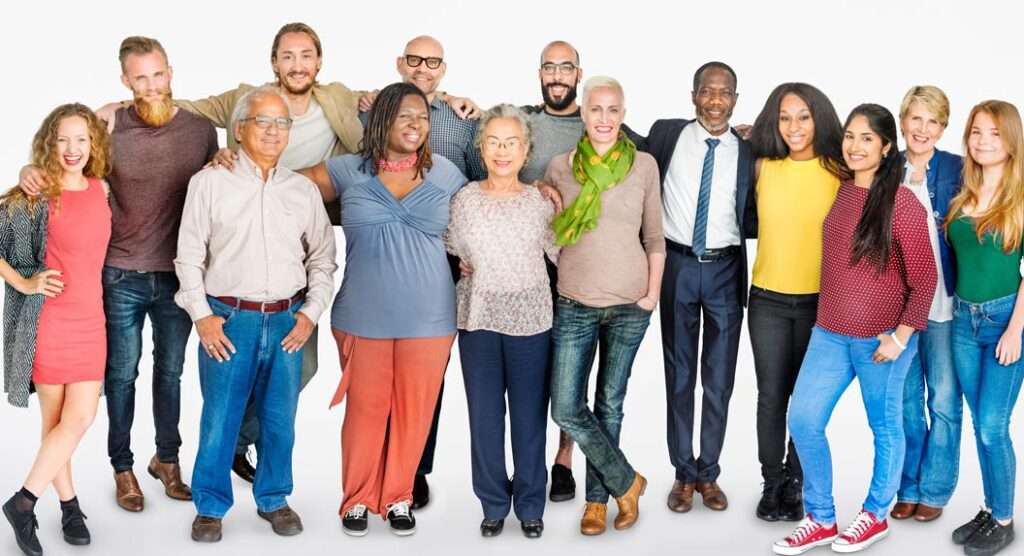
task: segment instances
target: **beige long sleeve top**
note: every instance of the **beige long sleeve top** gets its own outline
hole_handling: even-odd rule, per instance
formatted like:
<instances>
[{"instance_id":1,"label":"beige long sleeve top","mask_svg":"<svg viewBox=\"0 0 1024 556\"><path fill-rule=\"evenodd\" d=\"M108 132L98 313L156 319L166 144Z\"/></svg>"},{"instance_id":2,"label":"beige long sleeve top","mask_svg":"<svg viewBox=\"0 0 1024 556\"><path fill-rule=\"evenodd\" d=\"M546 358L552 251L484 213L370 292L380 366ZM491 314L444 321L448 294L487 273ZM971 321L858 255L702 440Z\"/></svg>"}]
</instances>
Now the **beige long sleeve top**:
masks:
<instances>
[{"instance_id":1,"label":"beige long sleeve top","mask_svg":"<svg viewBox=\"0 0 1024 556\"><path fill-rule=\"evenodd\" d=\"M306 299L301 311L315 323L331 301L336 252L333 232L319 192L307 178L280 166L273 168L265 183L259 169L242 149L234 169L207 168L194 175L190 182L182 217L174 268L181 286L174 299L195 321L213 314L205 296L227 296L256 301L270 301L290 298L303 288L307 288Z\"/></svg>"}]
</instances>

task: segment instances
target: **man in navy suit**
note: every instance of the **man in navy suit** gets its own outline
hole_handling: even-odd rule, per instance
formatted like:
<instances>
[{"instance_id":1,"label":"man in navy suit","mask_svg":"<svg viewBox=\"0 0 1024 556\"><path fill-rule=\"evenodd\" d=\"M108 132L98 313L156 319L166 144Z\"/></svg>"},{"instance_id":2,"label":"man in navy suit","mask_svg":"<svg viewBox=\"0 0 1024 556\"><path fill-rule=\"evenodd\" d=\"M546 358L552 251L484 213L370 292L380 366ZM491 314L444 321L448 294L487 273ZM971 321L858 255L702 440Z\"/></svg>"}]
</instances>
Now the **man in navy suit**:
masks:
<instances>
[{"instance_id":1,"label":"man in navy suit","mask_svg":"<svg viewBox=\"0 0 1024 556\"><path fill-rule=\"evenodd\" d=\"M729 502L716 481L720 472L718 461L724 441L729 401L732 394L747 286L746 238L756 235L756 209L753 192L753 158L749 144L730 128L729 120L737 99L735 71L723 62L708 62L695 71L692 94L696 120L668 119L655 121L646 138L626 130L640 149L654 155L661 171L664 226L668 251L661 297L661 319L668 408L668 447L677 478L666 502L671 510L682 513L691 510L694 491L701 493L704 505L714 510L725 510ZM703 389L699 456L693 450L695 385L698 373L698 340L703 319L703 332L700 373Z\"/></svg>"}]
</instances>

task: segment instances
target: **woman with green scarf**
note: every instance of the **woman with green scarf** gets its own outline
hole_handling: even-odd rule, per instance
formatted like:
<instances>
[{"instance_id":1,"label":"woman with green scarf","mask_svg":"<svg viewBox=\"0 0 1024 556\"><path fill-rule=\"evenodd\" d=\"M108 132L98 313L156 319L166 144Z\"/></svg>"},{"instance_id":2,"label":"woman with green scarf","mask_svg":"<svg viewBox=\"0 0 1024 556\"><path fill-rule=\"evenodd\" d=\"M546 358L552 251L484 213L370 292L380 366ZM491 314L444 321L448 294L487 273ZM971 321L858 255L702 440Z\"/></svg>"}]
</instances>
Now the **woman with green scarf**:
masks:
<instances>
[{"instance_id":1,"label":"woman with green scarf","mask_svg":"<svg viewBox=\"0 0 1024 556\"><path fill-rule=\"evenodd\" d=\"M647 483L631 466L618 446L626 387L633 362L659 298L665 257L659 175L656 163L652 156L637 151L635 146L620 130L625 113L623 89L615 79L595 76L584 84L581 113L586 132L574 151L552 158L544 181L557 187L567 207L552 221L557 243L562 246L558 267L558 294L552 331L553 349L551 388L552 418L576 441L587 458L586 503L580 531L587 536L605 532L608 498L614 496L618 505L615 529L630 528L638 519L638 500ZM593 411L587 405L588 381L598 345L601 351Z\"/></svg>"}]
</instances>

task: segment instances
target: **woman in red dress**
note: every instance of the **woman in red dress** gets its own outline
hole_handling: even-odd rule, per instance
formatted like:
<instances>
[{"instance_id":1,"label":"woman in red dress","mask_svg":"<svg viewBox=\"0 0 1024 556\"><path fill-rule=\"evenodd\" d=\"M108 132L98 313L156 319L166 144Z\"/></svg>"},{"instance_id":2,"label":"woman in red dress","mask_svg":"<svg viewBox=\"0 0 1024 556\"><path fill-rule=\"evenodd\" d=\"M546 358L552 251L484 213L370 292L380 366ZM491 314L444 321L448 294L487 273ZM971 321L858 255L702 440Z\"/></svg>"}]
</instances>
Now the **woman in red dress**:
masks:
<instances>
[{"instance_id":1,"label":"woman in red dress","mask_svg":"<svg viewBox=\"0 0 1024 556\"><path fill-rule=\"evenodd\" d=\"M109 142L105 127L88 108L78 103L59 106L44 121L33 141L33 163L44 171L49 185L39 197L29 197L16 187L0 198L0 275L7 284L4 315L5 389L12 404L26 406L29 391L37 391L42 415L42 443L22 488L2 506L21 550L30 556L43 554L36 534L35 501L52 482L61 502L64 539L71 544L89 544L90 536L71 479L71 456L95 417L104 373L106 353L105 322L102 303L101 271L110 235L111 217L103 176L109 171Z\"/></svg>"}]
</instances>

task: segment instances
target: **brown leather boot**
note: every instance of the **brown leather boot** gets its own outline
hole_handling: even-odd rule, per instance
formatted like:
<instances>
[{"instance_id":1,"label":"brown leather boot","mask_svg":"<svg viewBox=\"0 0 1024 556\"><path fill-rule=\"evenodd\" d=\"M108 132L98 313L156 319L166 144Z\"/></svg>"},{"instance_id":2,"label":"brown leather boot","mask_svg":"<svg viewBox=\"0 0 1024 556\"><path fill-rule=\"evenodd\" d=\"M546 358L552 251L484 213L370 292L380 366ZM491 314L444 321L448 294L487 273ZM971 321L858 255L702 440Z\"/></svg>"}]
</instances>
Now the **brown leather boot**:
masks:
<instances>
[{"instance_id":1,"label":"brown leather boot","mask_svg":"<svg viewBox=\"0 0 1024 556\"><path fill-rule=\"evenodd\" d=\"M934 507L923 504L918 504L913 517L916 521L925 522L933 521L942 515L943 511L943 507Z\"/></svg>"},{"instance_id":2,"label":"brown leather boot","mask_svg":"<svg viewBox=\"0 0 1024 556\"><path fill-rule=\"evenodd\" d=\"M647 484L647 480L640 474L636 473L633 482L625 494L616 498L619 511L614 521L614 527L619 530L626 529L634 525L639 516L639 497L644 494Z\"/></svg>"},{"instance_id":3,"label":"brown leather boot","mask_svg":"<svg viewBox=\"0 0 1024 556\"><path fill-rule=\"evenodd\" d=\"M893 508L890 513L890 517L899 520L903 520L912 517L917 509L917 504L906 502L898 502Z\"/></svg>"},{"instance_id":4,"label":"brown leather boot","mask_svg":"<svg viewBox=\"0 0 1024 556\"><path fill-rule=\"evenodd\" d=\"M703 500L703 504L710 509L717 511L722 511L728 508L728 500L725 494L715 481L703 482L696 482L696 489L701 495Z\"/></svg>"},{"instance_id":5,"label":"brown leather boot","mask_svg":"<svg viewBox=\"0 0 1024 556\"><path fill-rule=\"evenodd\" d=\"M192 499L191 490L189 486L184 483L181 477L180 467L178 463L161 463L155 454L149 464L147 469L149 474L154 478L159 480L163 485L165 489L165 494L172 499L188 501Z\"/></svg>"},{"instance_id":6,"label":"brown leather boot","mask_svg":"<svg viewBox=\"0 0 1024 556\"><path fill-rule=\"evenodd\" d=\"M695 487L695 483L676 480L667 498L667 504L670 510L677 513L685 513L692 509L693 498Z\"/></svg>"},{"instance_id":7,"label":"brown leather boot","mask_svg":"<svg viewBox=\"0 0 1024 556\"><path fill-rule=\"evenodd\" d=\"M599 535L605 532L606 528L607 508L607 504L592 502L587 502L584 509L584 513L580 525L581 534L589 536Z\"/></svg>"},{"instance_id":8,"label":"brown leather boot","mask_svg":"<svg viewBox=\"0 0 1024 556\"><path fill-rule=\"evenodd\" d=\"M122 509L133 512L141 512L144 508L144 498L137 480L132 470L131 469L120 472L116 472L114 475L116 490L116 502Z\"/></svg>"},{"instance_id":9,"label":"brown leather boot","mask_svg":"<svg viewBox=\"0 0 1024 556\"><path fill-rule=\"evenodd\" d=\"M204 542L208 543L219 542L222 538L222 519L201 516L197 515L193 522L191 530L191 539L197 542Z\"/></svg>"}]
</instances>

